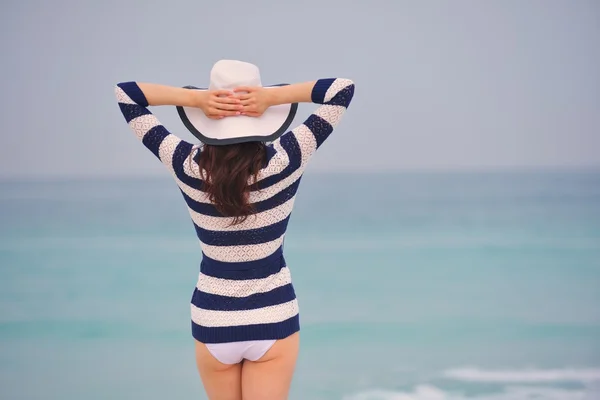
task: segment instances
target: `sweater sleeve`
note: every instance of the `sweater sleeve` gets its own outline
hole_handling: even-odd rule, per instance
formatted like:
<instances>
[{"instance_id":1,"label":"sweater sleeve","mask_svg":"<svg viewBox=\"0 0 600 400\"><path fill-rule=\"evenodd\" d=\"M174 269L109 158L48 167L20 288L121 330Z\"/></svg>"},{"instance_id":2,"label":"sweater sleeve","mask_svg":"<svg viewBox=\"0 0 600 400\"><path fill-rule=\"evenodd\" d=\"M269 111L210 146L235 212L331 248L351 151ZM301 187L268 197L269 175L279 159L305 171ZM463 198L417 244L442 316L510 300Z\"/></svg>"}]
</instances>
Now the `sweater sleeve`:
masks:
<instances>
[{"instance_id":1,"label":"sweater sleeve","mask_svg":"<svg viewBox=\"0 0 600 400\"><path fill-rule=\"evenodd\" d=\"M115 94L121 111L126 121L138 139L173 173L177 173L192 148L192 144L185 142L178 137L170 133L159 121L148 108L148 102L144 94L136 82L124 82L115 85Z\"/></svg>"},{"instance_id":2,"label":"sweater sleeve","mask_svg":"<svg viewBox=\"0 0 600 400\"><path fill-rule=\"evenodd\" d=\"M283 135L278 140L280 145L287 153L291 163L303 169L311 157L330 135L343 116L354 95L354 84L350 79L334 78L318 80L314 85L311 96L312 102L322 105L306 119L304 123Z\"/></svg>"}]
</instances>

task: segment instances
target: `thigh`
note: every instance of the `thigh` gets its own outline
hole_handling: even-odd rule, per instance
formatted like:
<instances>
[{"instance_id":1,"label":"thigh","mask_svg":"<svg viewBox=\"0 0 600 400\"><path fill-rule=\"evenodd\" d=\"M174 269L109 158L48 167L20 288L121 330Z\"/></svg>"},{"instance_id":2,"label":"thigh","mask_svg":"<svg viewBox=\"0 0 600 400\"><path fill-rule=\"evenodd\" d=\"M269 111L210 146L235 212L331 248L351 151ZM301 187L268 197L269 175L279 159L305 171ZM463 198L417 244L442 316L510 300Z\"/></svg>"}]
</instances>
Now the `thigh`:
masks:
<instances>
[{"instance_id":1,"label":"thigh","mask_svg":"<svg viewBox=\"0 0 600 400\"><path fill-rule=\"evenodd\" d=\"M211 354L203 343L195 341L195 350L197 367L205 390L209 400L241 400L241 363L230 365L221 363Z\"/></svg>"},{"instance_id":2,"label":"thigh","mask_svg":"<svg viewBox=\"0 0 600 400\"><path fill-rule=\"evenodd\" d=\"M277 341L267 352L263 357L256 361L244 361L242 368L242 390L243 400L286 400L288 397L299 349L299 332L296 333L284 339Z\"/></svg>"}]
</instances>

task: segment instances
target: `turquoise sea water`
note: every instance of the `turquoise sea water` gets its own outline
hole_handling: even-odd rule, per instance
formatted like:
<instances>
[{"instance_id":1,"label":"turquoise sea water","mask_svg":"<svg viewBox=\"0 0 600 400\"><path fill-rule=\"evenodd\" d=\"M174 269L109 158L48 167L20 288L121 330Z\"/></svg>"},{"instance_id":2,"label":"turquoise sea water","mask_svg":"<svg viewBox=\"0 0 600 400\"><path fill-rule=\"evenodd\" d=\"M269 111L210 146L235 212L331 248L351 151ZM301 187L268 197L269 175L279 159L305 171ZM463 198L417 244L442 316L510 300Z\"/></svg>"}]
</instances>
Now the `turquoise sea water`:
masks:
<instances>
[{"instance_id":1,"label":"turquoise sea water","mask_svg":"<svg viewBox=\"0 0 600 400\"><path fill-rule=\"evenodd\" d=\"M284 247L301 307L301 353L290 399L299 400L546 400L600 399L600 172L565 172L351 174L323 175L308 172L303 180ZM0 182L0 400L35 399L205 399L195 368L189 322L189 302L198 272L200 252L185 205L173 181L164 179L21 182Z\"/></svg>"}]
</instances>

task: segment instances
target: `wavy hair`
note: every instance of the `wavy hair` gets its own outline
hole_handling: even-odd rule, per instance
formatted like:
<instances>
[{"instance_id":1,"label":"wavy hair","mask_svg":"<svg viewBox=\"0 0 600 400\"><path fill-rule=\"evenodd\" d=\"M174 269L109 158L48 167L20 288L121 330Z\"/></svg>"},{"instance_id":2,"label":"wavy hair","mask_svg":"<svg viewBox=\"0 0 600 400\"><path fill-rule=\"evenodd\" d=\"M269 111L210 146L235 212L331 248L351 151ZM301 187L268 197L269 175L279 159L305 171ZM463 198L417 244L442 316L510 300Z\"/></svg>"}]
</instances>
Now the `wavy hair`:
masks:
<instances>
[{"instance_id":1,"label":"wavy hair","mask_svg":"<svg viewBox=\"0 0 600 400\"><path fill-rule=\"evenodd\" d=\"M255 212L253 205L249 202L249 195L250 191L257 189L257 175L266 162L266 151L265 144L257 141L236 144L219 146L209 145L204 145L199 151L195 159L198 165L203 183L201 190L208 194L209 199L223 216L233 217L232 225L240 224Z\"/></svg>"}]
</instances>

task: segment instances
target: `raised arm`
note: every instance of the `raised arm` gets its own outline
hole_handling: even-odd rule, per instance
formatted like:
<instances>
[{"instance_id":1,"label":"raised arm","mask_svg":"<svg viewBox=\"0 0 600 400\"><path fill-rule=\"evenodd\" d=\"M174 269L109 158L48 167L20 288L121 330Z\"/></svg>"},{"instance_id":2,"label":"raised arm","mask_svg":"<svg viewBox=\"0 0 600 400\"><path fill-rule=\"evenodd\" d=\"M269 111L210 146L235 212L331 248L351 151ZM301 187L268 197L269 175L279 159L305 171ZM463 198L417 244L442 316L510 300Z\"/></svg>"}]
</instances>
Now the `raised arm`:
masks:
<instances>
[{"instance_id":1,"label":"raised arm","mask_svg":"<svg viewBox=\"0 0 600 400\"><path fill-rule=\"evenodd\" d=\"M183 141L178 137L170 133L151 112L148 108L150 104L149 100L152 100L154 104L158 104L166 98L173 96L173 92L168 91L167 96L164 98L157 94L157 88L153 85L139 84L135 82L123 82L116 85L115 90L115 94L121 111L127 123L138 139L172 172L174 172L173 163L173 155L178 146L185 146L191 149L192 145ZM192 103L192 97L181 97L178 102ZM185 96L190 96L189 90L183 89Z\"/></svg>"},{"instance_id":2,"label":"raised arm","mask_svg":"<svg viewBox=\"0 0 600 400\"><path fill-rule=\"evenodd\" d=\"M243 113L252 116L260 115L270 106L288 103L313 102L322 105L312 114L301 125L281 136L278 140L290 157L300 157L300 168L304 167L310 158L329 136L342 117L351 102L354 92L354 84L350 79L334 78L295 84L267 89L262 89L242 87L235 89L244 107Z\"/></svg>"},{"instance_id":3,"label":"raised arm","mask_svg":"<svg viewBox=\"0 0 600 400\"><path fill-rule=\"evenodd\" d=\"M278 96L277 102L310 102L321 104L302 124L286 134L294 136L300 149L301 155L301 168L305 166L310 158L329 136L340 121L354 96L354 84L350 79L337 78L329 78L311 82L293 85L287 90L284 86ZM280 141L290 140L282 136Z\"/></svg>"},{"instance_id":4,"label":"raised arm","mask_svg":"<svg viewBox=\"0 0 600 400\"><path fill-rule=\"evenodd\" d=\"M192 144L186 142L169 132L149 110L148 106L166 105L196 107L200 108L211 118L218 119L231 115L237 115L240 111L239 101L233 97L231 92L208 91L199 91L149 83L123 82L116 85L115 92L119 106L128 124L135 134L142 142L167 168L173 172L175 166L181 165L192 148Z\"/></svg>"}]
</instances>

